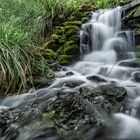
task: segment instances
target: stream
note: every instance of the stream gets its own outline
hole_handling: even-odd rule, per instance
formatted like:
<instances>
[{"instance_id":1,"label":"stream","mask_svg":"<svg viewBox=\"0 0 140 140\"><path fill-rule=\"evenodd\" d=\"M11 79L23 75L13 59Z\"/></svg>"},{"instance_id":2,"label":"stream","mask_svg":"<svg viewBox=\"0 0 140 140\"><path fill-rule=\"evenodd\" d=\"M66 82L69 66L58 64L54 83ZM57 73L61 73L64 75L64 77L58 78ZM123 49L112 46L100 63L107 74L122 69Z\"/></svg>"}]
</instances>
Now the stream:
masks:
<instances>
[{"instance_id":1,"label":"stream","mask_svg":"<svg viewBox=\"0 0 140 140\"><path fill-rule=\"evenodd\" d=\"M40 116L41 114L54 111L54 117L55 123L60 125L58 126L67 131L72 130L83 133L86 140L98 139L102 140L109 139L140 139L140 66L135 54L135 40L133 31L129 30L122 30L123 24L121 21L123 13L121 7L118 7L113 9L101 10L92 13L91 19L86 23L82 25L80 33L80 47L81 57L80 61L67 67L63 68L55 73L55 79L51 86L36 90L33 88L27 93L5 97L6 98L0 100L0 114L4 115L0 119L0 131L2 140L12 140L11 136L13 132L11 128L15 128L14 124L19 128L18 133L27 118L29 124L31 118L32 119L36 116ZM29 139L34 140L45 140L49 137L46 135L30 135L27 138L22 136L25 131L21 129L21 134L15 137L19 140ZM58 140L53 137L48 140ZM89 129L86 132L87 124Z\"/></svg>"}]
</instances>

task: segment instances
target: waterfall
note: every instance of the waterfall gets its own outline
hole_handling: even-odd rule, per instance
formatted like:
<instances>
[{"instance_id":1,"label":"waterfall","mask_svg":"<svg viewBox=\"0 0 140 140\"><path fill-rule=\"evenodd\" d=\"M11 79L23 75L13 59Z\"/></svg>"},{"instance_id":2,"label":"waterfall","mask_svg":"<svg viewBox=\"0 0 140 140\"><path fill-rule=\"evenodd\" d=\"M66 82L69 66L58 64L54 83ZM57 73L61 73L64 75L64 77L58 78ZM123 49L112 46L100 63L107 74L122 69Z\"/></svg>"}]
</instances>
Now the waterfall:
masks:
<instances>
[{"instance_id":1,"label":"waterfall","mask_svg":"<svg viewBox=\"0 0 140 140\"><path fill-rule=\"evenodd\" d=\"M54 82L51 86L33 91L33 93L26 93L22 95L9 96L2 100L0 100L0 109L11 108L18 108L22 110L26 104L32 101L32 104L35 103L43 106L47 101L53 103L57 98L58 93L62 92L66 96L64 93L76 93L80 94L79 88L84 87L88 87L92 89L100 85L111 84L118 86L124 87L127 91L128 96L129 100L126 107L122 107L123 112L114 114L113 116L117 121L117 126L119 131L115 133L115 138L127 139L130 137L135 137L134 134L136 134L136 138L140 137L140 130L135 128L135 126L139 128L140 122L139 118L140 116L140 111L139 107L140 101L140 75L139 68L131 62L136 59L134 51L135 42L134 35L133 31L126 31L122 29L122 24L121 20L122 16L121 7L116 7L118 8L110 9L100 10L93 12L90 20L86 23L82 25L80 33L80 51L82 57L80 61L70 66L66 67L66 70L56 72L56 78ZM88 77L98 78L100 81L93 81ZM112 123L111 128L115 129Z\"/></svg>"},{"instance_id":2,"label":"waterfall","mask_svg":"<svg viewBox=\"0 0 140 140\"><path fill-rule=\"evenodd\" d=\"M90 53L92 52L94 54L93 52L98 51L100 51L101 55L103 55L103 52L108 51L112 51L113 54L115 50L116 58L111 58L115 61L129 58L130 59L134 58L135 57L134 53L129 53L135 50L133 50L134 46L134 36L132 31L121 31L122 24L121 21L121 15L122 15L121 11L121 7L118 7L114 9L105 10L101 10L94 12L93 12L91 20L87 23L83 25L80 33L81 37L81 41L80 48L82 54Z\"/></svg>"}]
</instances>

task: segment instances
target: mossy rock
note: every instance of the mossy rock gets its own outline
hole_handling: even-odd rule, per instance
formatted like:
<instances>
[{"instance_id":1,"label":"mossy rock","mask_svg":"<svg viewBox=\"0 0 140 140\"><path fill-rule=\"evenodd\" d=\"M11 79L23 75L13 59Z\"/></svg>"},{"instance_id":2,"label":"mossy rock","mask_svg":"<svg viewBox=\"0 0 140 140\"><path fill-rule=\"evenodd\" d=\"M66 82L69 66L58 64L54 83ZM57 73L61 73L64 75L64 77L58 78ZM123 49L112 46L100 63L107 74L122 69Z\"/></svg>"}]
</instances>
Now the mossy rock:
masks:
<instances>
[{"instance_id":1,"label":"mossy rock","mask_svg":"<svg viewBox=\"0 0 140 140\"><path fill-rule=\"evenodd\" d=\"M136 47L136 52L140 52L140 45L139 45L137 46Z\"/></svg>"},{"instance_id":2,"label":"mossy rock","mask_svg":"<svg viewBox=\"0 0 140 140\"><path fill-rule=\"evenodd\" d=\"M81 12L92 11L96 9L96 7L91 3L86 3L80 7L79 11Z\"/></svg>"},{"instance_id":3,"label":"mossy rock","mask_svg":"<svg viewBox=\"0 0 140 140\"><path fill-rule=\"evenodd\" d=\"M70 55L78 55L79 53L79 49L75 42L73 41L69 41L67 42L62 46L59 48L58 52L59 54Z\"/></svg>"},{"instance_id":4,"label":"mossy rock","mask_svg":"<svg viewBox=\"0 0 140 140\"><path fill-rule=\"evenodd\" d=\"M69 17L70 22L71 21L75 21L77 20L81 21L83 17L86 17L85 13L83 13L78 11L74 13L70 16L72 17Z\"/></svg>"},{"instance_id":5,"label":"mossy rock","mask_svg":"<svg viewBox=\"0 0 140 140\"><path fill-rule=\"evenodd\" d=\"M129 67L134 68L140 68L140 59L138 58L139 59L135 59L127 61L123 61L119 62L119 66Z\"/></svg>"},{"instance_id":6,"label":"mossy rock","mask_svg":"<svg viewBox=\"0 0 140 140\"><path fill-rule=\"evenodd\" d=\"M61 35L63 34L63 27L61 26L57 26L54 31L54 34Z\"/></svg>"},{"instance_id":7,"label":"mossy rock","mask_svg":"<svg viewBox=\"0 0 140 140\"><path fill-rule=\"evenodd\" d=\"M56 59L57 57L57 52L56 54L53 50L49 49L45 49L40 53L45 57L43 58L50 59Z\"/></svg>"},{"instance_id":8,"label":"mossy rock","mask_svg":"<svg viewBox=\"0 0 140 140\"><path fill-rule=\"evenodd\" d=\"M66 40L65 36L61 35L53 34L51 36L52 40L54 40L54 41L59 43L62 44L66 42Z\"/></svg>"},{"instance_id":9,"label":"mossy rock","mask_svg":"<svg viewBox=\"0 0 140 140\"><path fill-rule=\"evenodd\" d=\"M71 40L75 42L79 47L80 43L80 35L74 35L70 37L69 40Z\"/></svg>"},{"instance_id":10,"label":"mossy rock","mask_svg":"<svg viewBox=\"0 0 140 140\"><path fill-rule=\"evenodd\" d=\"M140 52L136 52L136 56L139 60L140 58Z\"/></svg>"},{"instance_id":11,"label":"mossy rock","mask_svg":"<svg viewBox=\"0 0 140 140\"><path fill-rule=\"evenodd\" d=\"M70 26L74 25L80 27L81 27L82 23L81 21L68 21L70 22L66 22L62 25L65 26Z\"/></svg>"},{"instance_id":12,"label":"mossy rock","mask_svg":"<svg viewBox=\"0 0 140 140\"><path fill-rule=\"evenodd\" d=\"M140 11L140 6L136 6L138 7L134 8L128 12L127 17L129 18L135 16L139 16L140 14L139 15Z\"/></svg>"},{"instance_id":13,"label":"mossy rock","mask_svg":"<svg viewBox=\"0 0 140 140\"><path fill-rule=\"evenodd\" d=\"M64 65L68 65L73 62L73 57L70 55L61 55L58 57L58 62L59 60L60 64Z\"/></svg>"},{"instance_id":14,"label":"mossy rock","mask_svg":"<svg viewBox=\"0 0 140 140\"><path fill-rule=\"evenodd\" d=\"M65 26L64 29L64 34L67 39L72 36L75 35L79 34L79 30L81 29L76 26Z\"/></svg>"},{"instance_id":15,"label":"mossy rock","mask_svg":"<svg viewBox=\"0 0 140 140\"><path fill-rule=\"evenodd\" d=\"M82 19L82 23L84 23L88 22L89 18L87 17L83 17Z\"/></svg>"}]
</instances>

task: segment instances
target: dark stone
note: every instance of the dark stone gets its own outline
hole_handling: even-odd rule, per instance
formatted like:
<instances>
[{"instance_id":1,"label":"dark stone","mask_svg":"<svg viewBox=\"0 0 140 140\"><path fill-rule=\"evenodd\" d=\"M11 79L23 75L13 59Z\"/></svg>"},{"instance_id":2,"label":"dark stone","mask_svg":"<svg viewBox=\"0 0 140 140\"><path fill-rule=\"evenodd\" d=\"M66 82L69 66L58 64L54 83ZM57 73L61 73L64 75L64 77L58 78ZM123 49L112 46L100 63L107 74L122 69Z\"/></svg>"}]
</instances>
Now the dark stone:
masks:
<instances>
[{"instance_id":1,"label":"dark stone","mask_svg":"<svg viewBox=\"0 0 140 140\"><path fill-rule=\"evenodd\" d=\"M45 140L49 139L58 140L63 140L63 136L62 138L58 133L56 128L52 127L48 127L46 128L45 128L37 132L32 136L28 139L31 140Z\"/></svg>"},{"instance_id":2,"label":"dark stone","mask_svg":"<svg viewBox=\"0 0 140 140\"><path fill-rule=\"evenodd\" d=\"M140 5L140 1L138 0L131 0L128 4L124 5L122 9L127 13L127 12L136 7Z\"/></svg>"},{"instance_id":3,"label":"dark stone","mask_svg":"<svg viewBox=\"0 0 140 140\"><path fill-rule=\"evenodd\" d=\"M135 43L134 45L135 40L134 39L134 35L133 31L121 31L117 33L117 37L121 37L123 40L124 42L125 40L126 46L127 44L126 51L130 52L134 51L134 47ZM130 40L132 41L129 41Z\"/></svg>"},{"instance_id":4,"label":"dark stone","mask_svg":"<svg viewBox=\"0 0 140 140\"><path fill-rule=\"evenodd\" d=\"M108 68L106 67L101 67L99 73L97 74L103 75L107 75Z\"/></svg>"},{"instance_id":5,"label":"dark stone","mask_svg":"<svg viewBox=\"0 0 140 140\"><path fill-rule=\"evenodd\" d=\"M90 24L85 24L84 26L83 24L81 35L81 48L83 53L88 53L92 51L92 35L91 37L92 25Z\"/></svg>"},{"instance_id":6,"label":"dark stone","mask_svg":"<svg viewBox=\"0 0 140 140\"><path fill-rule=\"evenodd\" d=\"M52 103L51 111L54 110L55 110L54 117L57 121L57 123L61 126L65 126L66 129L72 129L76 128L78 129L82 127L84 127L84 125L88 125L91 127L95 126L95 125L98 121L96 120L100 120L103 121L104 119L104 117L102 115L113 113L118 111L120 106L118 106L119 103L120 105L125 98L126 98L127 94L126 90L122 87L118 87L113 84L107 84L109 85L100 86L97 88L90 89L92 88L90 87L81 87L79 90L79 91L63 93L61 95L61 90L59 93L59 98L53 105Z\"/></svg>"},{"instance_id":7,"label":"dark stone","mask_svg":"<svg viewBox=\"0 0 140 140\"><path fill-rule=\"evenodd\" d=\"M64 83L64 86L71 87L69 88L74 88L78 86L79 86L85 82L82 81L70 82L71 81Z\"/></svg>"},{"instance_id":8,"label":"dark stone","mask_svg":"<svg viewBox=\"0 0 140 140\"><path fill-rule=\"evenodd\" d=\"M140 61L137 59L133 60L127 60L121 61L117 64L120 66L129 67L136 68L140 67Z\"/></svg>"},{"instance_id":9,"label":"dark stone","mask_svg":"<svg viewBox=\"0 0 140 140\"><path fill-rule=\"evenodd\" d=\"M71 76L75 74L71 71L70 71L66 73L66 76Z\"/></svg>"},{"instance_id":10,"label":"dark stone","mask_svg":"<svg viewBox=\"0 0 140 140\"><path fill-rule=\"evenodd\" d=\"M51 64L51 66L54 71L58 71L62 70L62 67L59 62L54 62L56 63Z\"/></svg>"},{"instance_id":11,"label":"dark stone","mask_svg":"<svg viewBox=\"0 0 140 140\"><path fill-rule=\"evenodd\" d=\"M98 75L91 75L93 76L88 76L87 79L95 82L109 82L107 80L102 77Z\"/></svg>"},{"instance_id":12,"label":"dark stone","mask_svg":"<svg viewBox=\"0 0 140 140\"><path fill-rule=\"evenodd\" d=\"M140 71L135 71L137 72L132 73L132 80L136 82L140 82Z\"/></svg>"},{"instance_id":13,"label":"dark stone","mask_svg":"<svg viewBox=\"0 0 140 140\"><path fill-rule=\"evenodd\" d=\"M135 45L140 45L140 31L139 33L135 33Z\"/></svg>"},{"instance_id":14,"label":"dark stone","mask_svg":"<svg viewBox=\"0 0 140 140\"><path fill-rule=\"evenodd\" d=\"M123 87L119 87L115 85L111 84L109 85L105 85L100 87L103 95L105 95L109 97L115 97L115 98L118 102L122 102L125 98L127 96L127 92L125 88Z\"/></svg>"}]
</instances>

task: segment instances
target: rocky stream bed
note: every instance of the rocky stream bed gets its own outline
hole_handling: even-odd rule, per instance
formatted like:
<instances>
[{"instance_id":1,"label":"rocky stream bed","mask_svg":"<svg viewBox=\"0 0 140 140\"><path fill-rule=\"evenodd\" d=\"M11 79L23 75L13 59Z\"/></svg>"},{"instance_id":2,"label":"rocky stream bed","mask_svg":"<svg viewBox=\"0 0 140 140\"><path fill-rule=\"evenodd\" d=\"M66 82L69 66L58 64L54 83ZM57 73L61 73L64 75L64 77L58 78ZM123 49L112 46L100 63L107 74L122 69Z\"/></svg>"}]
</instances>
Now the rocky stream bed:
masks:
<instances>
[{"instance_id":1,"label":"rocky stream bed","mask_svg":"<svg viewBox=\"0 0 140 140\"><path fill-rule=\"evenodd\" d=\"M31 88L28 92L23 94L4 97L0 97L0 140L97 140L120 139L139 139L140 135L140 106L140 66L139 53L134 54L134 46L129 45L133 45L132 36L136 38L138 32L139 15L135 16L136 8L138 9L140 4L137 0L134 1L137 3L129 3L123 8L126 10L123 20L120 15L120 8L116 8L103 11L95 9L93 5L88 4L84 6L76 13L70 16L68 20L63 23L62 26L56 26L56 30L52 34L50 40L48 41L39 48L43 55L50 59L59 60L60 64L56 63L52 66L55 71L55 75L51 75L47 81L39 82L37 85L40 89ZM127 34L126 30L130 29L129 22L133 22L132 31L137 31L137 34ZM119 27L122 20L124 21L123 28L124 32L120 35ZM60 66L63 65L70 64L78 59L80 61L69 66ZM135 42L136 44L136 50L139 50L138 38ZM112 35L108 37L107 29ZM89 22L89 17L93 16ZM94 34L97 38L92 38ZM96 10L98 12L90 12ZM100 44L100 47L95 45ZM114 30L112 32L111 26ZM108 44L104 41L110 42ZM107 44L110 47L106 47ZM132 40L128 43L126 42Z\"/></svg>"}]
</instances>

